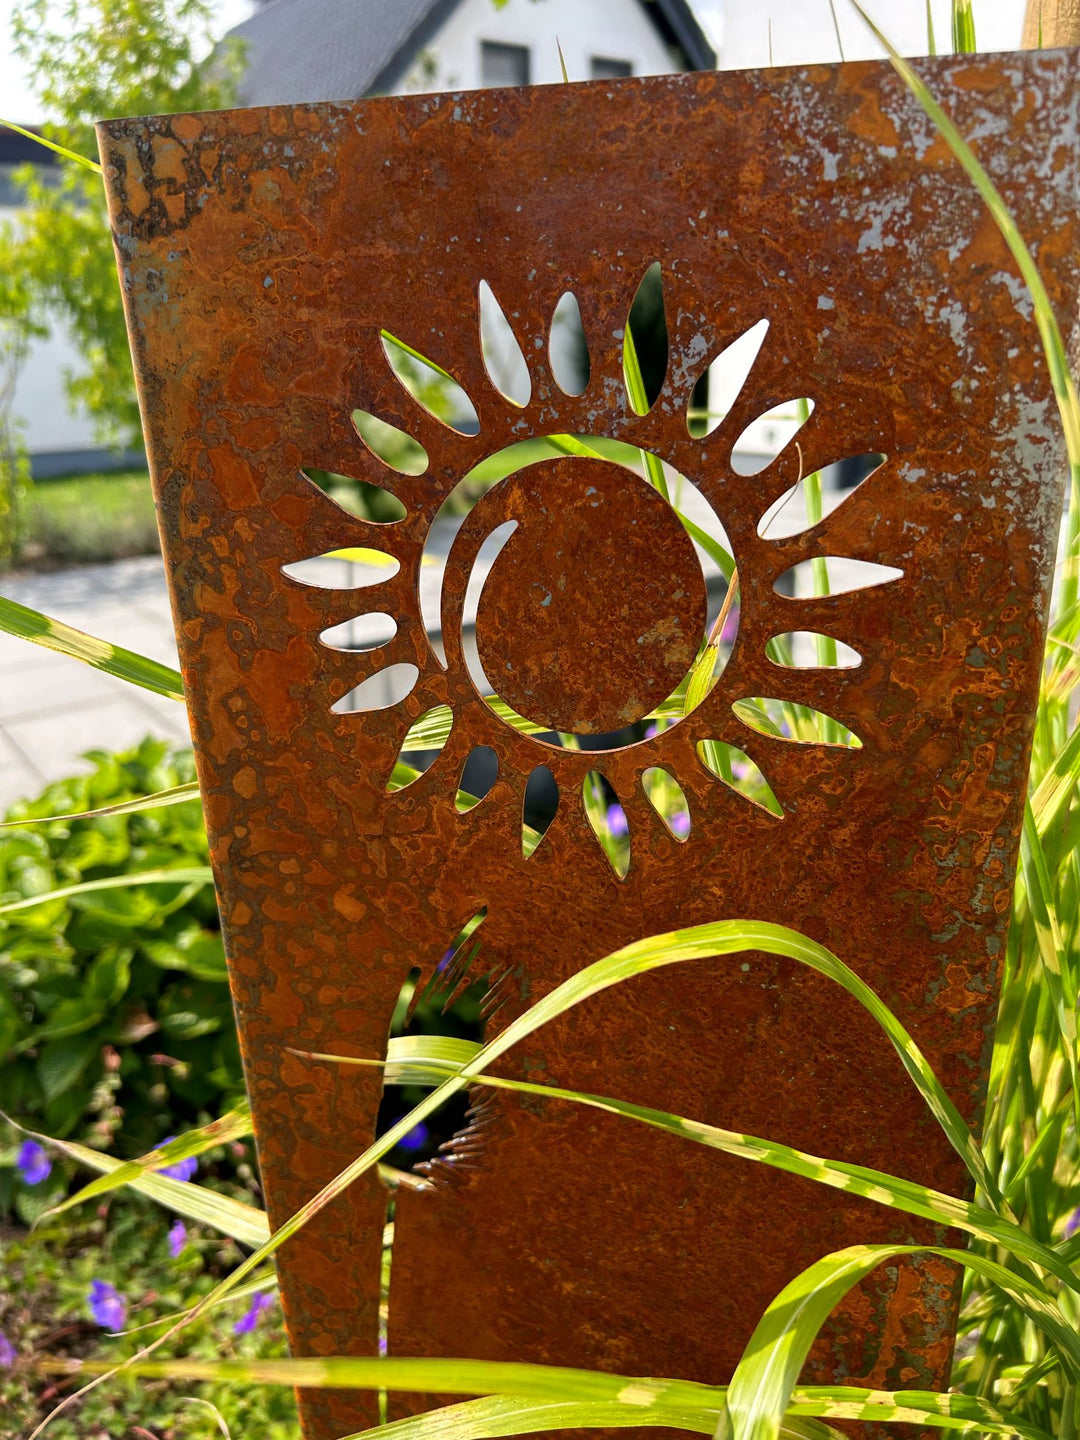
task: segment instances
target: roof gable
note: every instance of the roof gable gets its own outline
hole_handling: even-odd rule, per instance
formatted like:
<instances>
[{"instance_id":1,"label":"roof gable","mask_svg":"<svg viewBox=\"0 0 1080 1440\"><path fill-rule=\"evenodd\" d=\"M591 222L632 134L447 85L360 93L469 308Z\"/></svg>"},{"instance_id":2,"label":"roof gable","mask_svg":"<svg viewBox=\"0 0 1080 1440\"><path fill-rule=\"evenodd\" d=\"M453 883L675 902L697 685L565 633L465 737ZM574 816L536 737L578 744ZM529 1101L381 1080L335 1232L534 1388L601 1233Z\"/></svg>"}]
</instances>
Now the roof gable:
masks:
<instances>
[{"instance_id":1,"label":"roof gable","mask_svg":"<svg viewBox=\"0 0 1080 1440\"><path fill-rule=\"evenodd\" d=\"M247 106L356 99L372 91L392 89L412 64L417 52L459 4L461 0L268 0L248 19L229 33L247 46L247 67L240 98ZM714 69L717 59L686 0L637 0L668 45L679 51L689 69Z\"/></svg>"}]
</instances>

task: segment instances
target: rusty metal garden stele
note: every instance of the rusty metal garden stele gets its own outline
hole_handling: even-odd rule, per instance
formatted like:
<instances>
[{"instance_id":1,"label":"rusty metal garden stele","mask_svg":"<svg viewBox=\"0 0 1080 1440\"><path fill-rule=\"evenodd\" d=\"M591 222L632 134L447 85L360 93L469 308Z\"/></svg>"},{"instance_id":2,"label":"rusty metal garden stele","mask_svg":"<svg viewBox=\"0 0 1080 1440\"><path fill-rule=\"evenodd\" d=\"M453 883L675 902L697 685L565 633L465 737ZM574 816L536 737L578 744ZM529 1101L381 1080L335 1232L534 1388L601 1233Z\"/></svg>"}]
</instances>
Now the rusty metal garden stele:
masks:
<instances>
[{"instance_id":1,"label":"rusty metal garden stele","mask_svg":"<svg viewBox=\"0 0 1080 1440\"><path fill-rule=\"evenodd\" d=\"M379 1071L310 1060L295 1049L380 1059L403 980L416 966L425 980L464 926L483 912L478 963L499 981L488 1035L573 972L633 939L708 920L779 921L829 946L877 990L914 1034L965 1117L978 1123L1003 949L1060 507L1061 445L1028 297L989 213L887 65L870 63L112 121L100 137L267 1202L277 1225L371 1142L383 1083ZM399 1192L388 1323L389 1353L530 1361L723 1382L775 1291L824 1252L857 1241L943 1241L946 1231L869 1202L566 1103L500 1095L432 1170L429 1188ZM502 1073L632 1100L962 1193L966 1176L881 1033L837 985L787 960L751 954L677 965L611 989L539 1032L501 1064ZM1058 53L920 61L920 69L987 163L1036 251L1060 317L1076 313L1077 60ZM385 1186L369 1172L278 1253L285 1314L297 1354L375 1354ZM889 1388L946 1382L959 1289L955 1269L931 1258L881 1268L837 1310L806 1372ZM719 683L691 712L643 738L642 720L683 682L706 625L705 570L671 503L622 463L614 440L661 458L724 526L739 572L738 632ZM669 348L664 384L645 415L624 384L623 330L642 275L659 263ZM441 644L426 631L418 592L429 527L460 480L492 456L509 472L477 501L453 540L442 581ZM810 470L867 454L885 461L825 519L774 539L761 517ZM710 360L765 319L769 328L744 385L710 434L686 418L693 387ZM475 407L476 425L445 422L414 399L389 362L383 331L451 373ZM775 404L814 403L797 439L753 475L732 455L735 439ZM582 394L565 393L548 350L552 313L567 290L579 303L591 373ZM529 399L516 404L481 344L477 304L486 284L524 358ZM629 871L613 869L582 807L587 772L601 772L629 824ZM307 1436L327 1440L375 1421L375 1397L346 1391L302 1396ZM878 583L816 598L777 581L820 555L873 565ZM379 524L352 516L315 481L326 472L371 483L399 498L404 518ZM411 785L387 788L407 731L424 715L453 722L434 763ZM556 816L532 854L522 840L523 789L541 764L559 788ZM284 568L349 547L381 551L351 590ZM773 636L833 636L858 663L779 665ZM517 528L493 564L476 607L476 657L461 634L484 538L511 521ZM481 803L462 809L461 769L476 747L490 747L499 775ZM821 712L834 743L801 743L773 722L781 701ZM395 470L353 414L377 416L417 442ZM666 824L645 792L661 769L680 789L686 813ZM384 617L380 642L343 649L336 628L368 612ZM384 709L347 698L377 673L402 692ZM636 738L592 753L552 737L606 735L637 723ZM391 1397L391 1415L428 1407L427 1397ZM579 437L576 445L508 449L547 436ZM550 729L546 737L511 724L511 711ZM479 662L506 710L483 699Z\"/></svg>"}]
</instances>

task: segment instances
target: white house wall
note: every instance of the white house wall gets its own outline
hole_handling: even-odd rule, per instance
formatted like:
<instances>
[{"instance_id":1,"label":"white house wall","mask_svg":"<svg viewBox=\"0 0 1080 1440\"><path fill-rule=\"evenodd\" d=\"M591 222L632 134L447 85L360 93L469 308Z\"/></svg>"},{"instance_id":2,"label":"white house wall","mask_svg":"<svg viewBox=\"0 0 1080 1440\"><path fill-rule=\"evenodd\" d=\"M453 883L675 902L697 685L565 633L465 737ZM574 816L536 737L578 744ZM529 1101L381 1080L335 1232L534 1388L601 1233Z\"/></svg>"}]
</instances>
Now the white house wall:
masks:
<instances>
[{"instance_id":1,"label":"white house wall","mask_svg":"<svg viewBox=\"0 0 1080 1440\"><path fill-rule=\"evenodd\" d=\"M840 58L829 0L723 0L719 69L746 68L769 65L771 31L772 64L781 65L834 62ZM928 53L925 0L865 0L864 8L900 52L912 56ZM972 0L978 45L982 51L1014 49L1019 45L1026 0ZM846 0L833 0L846 60L879 57L883 52ZM951 51L950 0L930 0L938 53Z\"/></svg>"},{"instance_id":2,"label":"white house wall","mask_svg":"<svg viewBox=\"0 0 1080 1440\"><path fill-rule=\"evenodd\" d=\"M531 50L531 83L559 83L563 79L557 49L561 46L570 80L590 79L590 57L630 61L635 75L661 74L678 69L658 32L638 0L511 0L500 10L489 0L464 0L429 41L402 88L410 92L480 88L480 48L482 40L524 46Z\"/></svg>"},{"instance_id":3,"label":"white house wall","mask_svg":"<svg viewBox=\"0 0 1080 1440\"><path fill-rule=\"evenodd\" d=\"M97 447L91 422L70 412L64 385L64 374L82 369L77 351L62 327L58 325L50 339L35 342L30 348L16 384L14 414L22 426L23 438L31 454L36 456L59 452L84 452ZM17 218L19 211L0 207L0 223Z\"/></svg>"}]
</instances>

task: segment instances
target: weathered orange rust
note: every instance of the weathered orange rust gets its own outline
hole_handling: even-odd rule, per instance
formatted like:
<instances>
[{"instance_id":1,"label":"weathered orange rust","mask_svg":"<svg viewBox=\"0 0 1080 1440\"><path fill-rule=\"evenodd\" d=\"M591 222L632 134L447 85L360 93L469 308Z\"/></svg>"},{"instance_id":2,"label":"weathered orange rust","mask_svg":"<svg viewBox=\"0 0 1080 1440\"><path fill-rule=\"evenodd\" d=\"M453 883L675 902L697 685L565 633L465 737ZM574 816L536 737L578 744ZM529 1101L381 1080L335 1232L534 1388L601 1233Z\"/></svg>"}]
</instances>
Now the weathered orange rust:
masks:
<instances>
[{"instance_id":1,"label":"weathered orange rust","mask_svg":"<svg viewBox=\"0 0 1080 1440\"><path fill-rule=\"evenodd\" d=\"M463 923L486 905L482 953L512 979L492 1029L588 962L637 937L719 917L782 921L831 947L873 985L913 1032L965 1116L978 1122L1005 933L1059 511L1061 446L1027 296L993 222L929 124L885 65L861 64L108 122L101 141L268 1205L277 1225L371 1140L381 1085L378 1073L302 1060L290 1048L379 1057L403 975L434 964ZM465 1179L399 1197L389 1325L390 1353L517 1359L722 1382L771 1295L823 1252L856 1241L940 1239L943 1231L870 1203L564 1104L507 1097L460 1154ZM610 990L535 1036L503 1071L653 1105L962 1193L966 1177L881 1036L837 986L782 959L754 955L681 965ZM417 595L420 552L441 501L480 459L531 435L612 436L652 450L693 480L725 523L740 568L742 619L729 666L704 704L664 734L596 756L517 733L486 707L466 672L459 632L471 559L499 506L520 519L480 605L478 645L528 719L595 730L648 708L686 662L703 610L680 527L642 482L580 457L519 473L474 508L453 546L443 593L444 670L425 635ZM1068 53L920 61L920 70L976 145L1032 242L1063 321L1076 306L1076 58ZM298 1354L375 1353L384 1189L368 1174L279 1253L286 1318ZM807 1372L889 1387L941 1385L947 1376L958 1295L954 1270L932 1261L882 1268L830 1321ZM645 418L625 403L621 336L639 279L654 260L662 263L671 354L662 395ZM758 518L807 468L875 450L888 462L826 521L782 542L758 537ZM772 326L747 387L711 437L693 439L684 420L691 388L711 356L764 316ZM464 436L415 408L385 363L382 327L452 371L476 404L480 433ZM810 704L856 731L862 750L798 745L746 729L731 702L762 694ZM509 406L487 377L477 341L477 287L487 279L511 321L533 377L529 405ZM820 553L875 561L904 571L895 583L814 601L773 590L784 570ZM765 408L801 395L816 403L799 443L752 478L731 469L731 442ZM314 589L283 576L282 566L341 547L368 545L399 559L397 575L367 592ZM600 768L624 804L633 842L629 875L616 880L580 808L582 778ZM580 398L563 395L548 369L548 321L568 287L579 297L592 374ZM421 780L392 795L385 783L411 721L443 702L455 715L449 743ZM408 517L378 528L350 517L301 473L314 468L371 480L401 497ZM758 762L785 809L775 818L712 778L694 747L724 739ZM770 636L799 628L838 636L864 657L853 670L785 670L765 657ZM416 435L432 459L421 478L393 475L360 442L349 417L358 406ZM344 692L390 661L416 664L419 682L396 709L332 714ZM521 852L524 777L543 762L562 792L557 818L531 859ZM373 1396L307 1393L306 1434L325 1440L375 1419ZM393 614L399 630L384 650L346 655L319 642L320 632L368 608ZM681 845L650 809L640 779L655 764L677 776L688 798L693 830ZM480 806L460 815L453 800L463 761L477 743L495 750L500 779ZM566 554L544 473L579 525L588 476L603 477L588 551ZM651 606L660 625L630 686L618 673ZM562 577L573 593L550 623L535 608Z\"/></svg>"}]
</instances>

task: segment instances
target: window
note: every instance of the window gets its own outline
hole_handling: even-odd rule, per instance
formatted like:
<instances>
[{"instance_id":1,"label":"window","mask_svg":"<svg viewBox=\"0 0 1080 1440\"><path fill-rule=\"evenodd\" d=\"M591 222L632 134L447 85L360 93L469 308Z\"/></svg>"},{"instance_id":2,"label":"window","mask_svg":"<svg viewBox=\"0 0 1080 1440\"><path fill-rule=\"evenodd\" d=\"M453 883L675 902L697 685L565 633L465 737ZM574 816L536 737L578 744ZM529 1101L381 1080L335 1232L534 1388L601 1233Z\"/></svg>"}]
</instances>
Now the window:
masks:
<instances>
[{"instance_id":1,"label":"window","mask_svg":"<svg viewBox=\"0 0 1080 1440\"><path fill-rule=\"evenodd\" d=\"M595 80L605 80L629 77L633 75L633 66L631 62L613 58L593 56L590 61L590 68L591 78Z\"/></svg>"},{"instance_id":2,"label":"window","mask_svg":"<svg viewBox=\"0 0 1080 1440\"><path fill-rule=\"evenodd\" d=\"M524 86L530 84L530 52L528 47L487 41L481 41L481 85L486 88Z\"/></svg>"}]
</instances>

